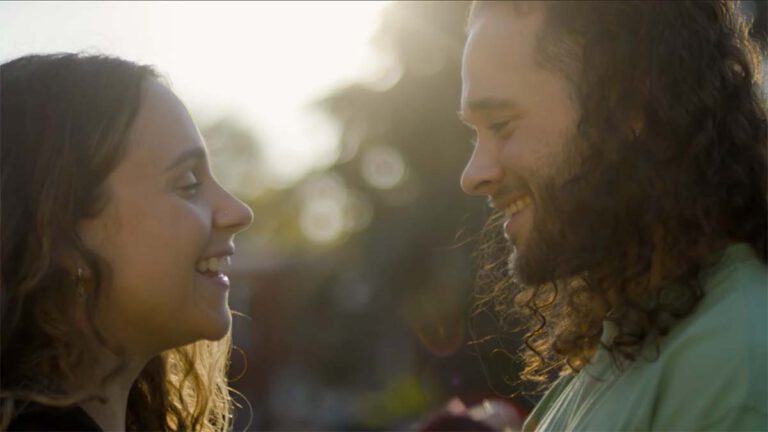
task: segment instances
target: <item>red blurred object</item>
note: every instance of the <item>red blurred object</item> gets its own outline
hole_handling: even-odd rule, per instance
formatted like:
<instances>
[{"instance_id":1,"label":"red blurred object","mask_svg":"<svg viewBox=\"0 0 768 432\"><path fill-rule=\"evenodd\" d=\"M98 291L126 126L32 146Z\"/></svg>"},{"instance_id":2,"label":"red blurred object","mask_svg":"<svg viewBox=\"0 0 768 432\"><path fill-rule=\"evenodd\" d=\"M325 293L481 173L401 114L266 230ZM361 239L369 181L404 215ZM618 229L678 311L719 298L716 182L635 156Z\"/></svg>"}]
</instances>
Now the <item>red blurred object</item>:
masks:
<instances>
[{"instance_id":1,"label":"red blurred object","mask_svg":"<svg viewBox=\"0 0 768 432\"><path fill-rule=\"evenodd\" d=\"M459 398L452 398L441 411L429 418L419 430L424 431L521 431L524 419L512 402L496 398L484 400L479 404L467 408Z\"/></svg>"}]
</instances>

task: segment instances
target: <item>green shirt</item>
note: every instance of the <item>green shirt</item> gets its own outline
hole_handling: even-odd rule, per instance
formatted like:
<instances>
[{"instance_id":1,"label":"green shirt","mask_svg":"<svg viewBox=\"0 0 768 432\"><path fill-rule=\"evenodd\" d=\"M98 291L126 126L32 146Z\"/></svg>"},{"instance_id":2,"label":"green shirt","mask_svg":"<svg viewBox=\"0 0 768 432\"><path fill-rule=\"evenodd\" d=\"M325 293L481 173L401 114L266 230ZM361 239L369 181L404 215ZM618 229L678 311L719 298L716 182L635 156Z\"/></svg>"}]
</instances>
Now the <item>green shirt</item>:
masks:
<instances>
[{"instance_id":1,"label":"green shirt","mask_svg":"<svg viewBox=\"0 0 768 432\"><path fill-rule=\"evenodd\" d=\"M768 269L747 244L736 244L727 248L719 261L703 275L705 294L693 313L675 325L667 336L659 341L658 356L643 356L620 372L615 368L607 351L599 350L588 366L574 376L563 376L552 386L525 423L524 431L572 431L672 430L677 431L708 430L743 431L768 431L767 411L768 365ZM611 323L605 322L602 341L610 342L616 330Z\"/></svg>"}]
</instances>

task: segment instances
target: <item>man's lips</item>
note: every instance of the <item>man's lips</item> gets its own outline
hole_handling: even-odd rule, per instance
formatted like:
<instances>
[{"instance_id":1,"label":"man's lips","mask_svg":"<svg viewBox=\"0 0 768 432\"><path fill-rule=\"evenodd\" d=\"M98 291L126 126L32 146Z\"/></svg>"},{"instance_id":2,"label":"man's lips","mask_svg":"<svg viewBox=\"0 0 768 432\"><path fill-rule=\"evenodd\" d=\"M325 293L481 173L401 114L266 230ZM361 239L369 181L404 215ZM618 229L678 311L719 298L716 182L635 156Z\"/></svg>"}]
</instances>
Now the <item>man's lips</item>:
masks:
<instances>
[{"instance_id":1,"label":"man's lips","mask_svg":"<svg viewBox=\"0 0 768 432\"><path fill-rule=\"evenodd\" d=\"M527 193L519 193L502 200L493 201L492 206L498 211L503 212L505 220L503 227L504 234L507 239L514 242L518 239L518 235L520 231L524 226L524 221L520 217L527 210L532 207L533 203L532 197Z\"/></svg>"},{"instance_id":2,"label":"man's lips","mask_svg":"<svg viewBox=\"0 0 768 432\"><path fill-rule=\"evenodd\" d=\"M529 192L520 192L513 195L506 196L502 199L498 199L490 198L489 201L492 208L501 212L507 212L510 208L514 206L518 206L522 204L526 204L530 205L532 201Z\"/></svg>"},{"instance_id":3,"label":"man's lips","mask_svg":"<svg viewBox=\"0 0 768 432\"><path fill-rule=\"evenodd\" d=\"M525 195L512 202L508 206L504 211L506 217L511 218L526 209L532 205L532 201L531 196Z\"/></svg>"}]
</instances>

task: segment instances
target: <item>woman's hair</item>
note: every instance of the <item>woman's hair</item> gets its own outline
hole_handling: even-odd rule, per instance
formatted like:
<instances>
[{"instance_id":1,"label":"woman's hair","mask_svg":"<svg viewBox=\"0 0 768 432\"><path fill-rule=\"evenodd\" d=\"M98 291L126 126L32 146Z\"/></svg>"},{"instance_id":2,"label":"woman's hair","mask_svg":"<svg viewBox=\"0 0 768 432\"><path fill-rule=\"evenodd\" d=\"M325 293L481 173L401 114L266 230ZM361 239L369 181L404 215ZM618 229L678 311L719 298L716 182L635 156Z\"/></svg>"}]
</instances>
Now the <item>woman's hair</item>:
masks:
<instances>
[{"instance_id":1,"label":"woman's hair","mask_svg":"<svg viewBox=\"0 0 768 432\"><path fill-rule=\"evenodd\" d=\"M573 139L579 171L555 189L562 211L555 215L567 243L551 248L551 281L531 287L516 283L507 272L508 244L499 238L502 215L493 216L486 227L487 237L479 253L482 264L478 275L479 307L494 310L508 326L526 325L524 379L545 382L550 370L580 371L598 348L604 319L616 323L620 333L608 349L618 364L635 357L644 339L656 340L669 331L676 321L690 313L703 295L702 270L715 262L705 259L729 242L747 242L765 263L768 245L768 145L765 100L760 88L760 52L731 1L619 2L546 2L545 18L537 40L536 59L542 67L560 73L572 83L572 94L581 114ZM523 7L502 2L475 2L470 15L504 12L524 13Z\"/></svg>"},{"instance_id":2,"label":"woman's hair","mask_svg":"<svg viewBox=\"0 0 768 432\"><path fill-rule=\"evenodd\" d=\"M126 154L126 137L140 107L145 81L159 78L152 68L117 58L92 55L60 54L26 56L0 65L0 201L1 220L0 307L1 320L0 337L0 429L5 429L27 400L60 407L80 402L91 395L73 390L64 384L72 382L87 353L84 343L87 334L94 335L99 343L119 356L120 348L106 339L94 322L95 306L111 276L106 260L85 246L77 231L79 221L99 215L111 198L105 181ZM225 374L232 340L229 335L219 342L203 341L164 352L150 360L133 385L128 398L127 427L133 430L225 430L231 423L231 403ZM86 296L78 292L84 287L66 259L74 253L81 257L89 275ZM75 311L85 309L85 319ZM103 378L105 382L120 369Z\"/></svg>"}]
</instances>

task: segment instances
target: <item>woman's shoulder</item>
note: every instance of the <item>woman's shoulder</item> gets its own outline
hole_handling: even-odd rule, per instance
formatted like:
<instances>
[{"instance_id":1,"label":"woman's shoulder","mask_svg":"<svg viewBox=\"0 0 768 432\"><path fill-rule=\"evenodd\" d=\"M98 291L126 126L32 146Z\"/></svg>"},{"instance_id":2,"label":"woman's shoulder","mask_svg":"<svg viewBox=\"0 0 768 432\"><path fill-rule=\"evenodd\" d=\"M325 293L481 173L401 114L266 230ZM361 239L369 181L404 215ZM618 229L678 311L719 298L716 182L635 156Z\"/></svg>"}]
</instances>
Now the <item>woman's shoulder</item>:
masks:
<instances>
[{"instance_id":1,"label":"woman's shoulder","mask_svg":"<svg viewBox=\"0 0 768 432\"><path fill-rule=\"evenodd\" d=\"M53 407L33 402L23 403L16 415L11 422L7 430L10 431L100 431L102 430L90 416L80 407L76 405L67 407Z\"/></svg>"}]
</instances>

